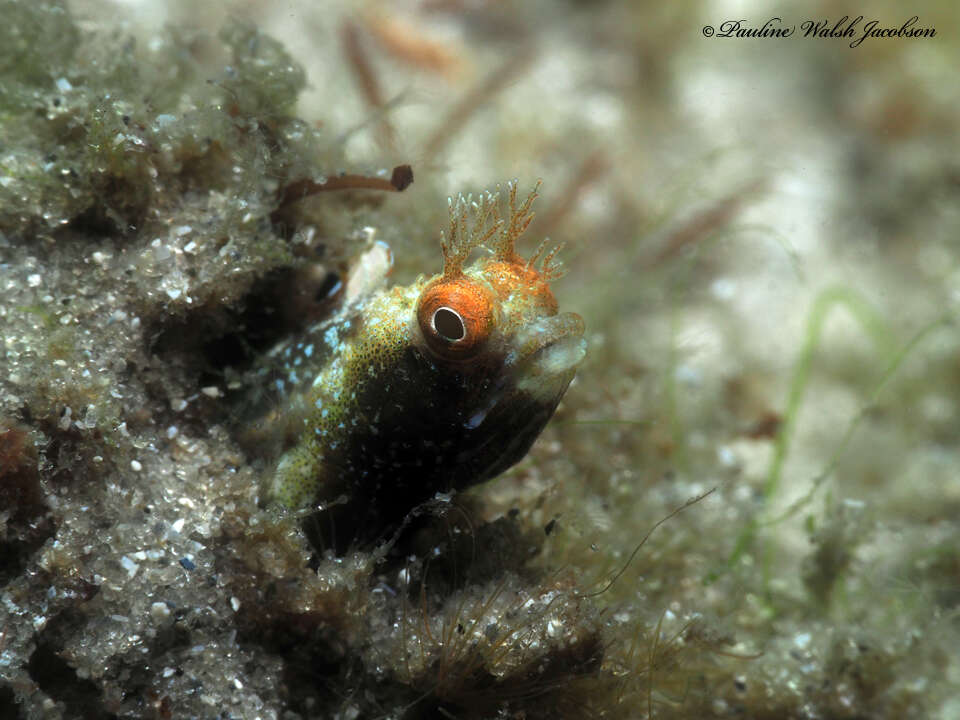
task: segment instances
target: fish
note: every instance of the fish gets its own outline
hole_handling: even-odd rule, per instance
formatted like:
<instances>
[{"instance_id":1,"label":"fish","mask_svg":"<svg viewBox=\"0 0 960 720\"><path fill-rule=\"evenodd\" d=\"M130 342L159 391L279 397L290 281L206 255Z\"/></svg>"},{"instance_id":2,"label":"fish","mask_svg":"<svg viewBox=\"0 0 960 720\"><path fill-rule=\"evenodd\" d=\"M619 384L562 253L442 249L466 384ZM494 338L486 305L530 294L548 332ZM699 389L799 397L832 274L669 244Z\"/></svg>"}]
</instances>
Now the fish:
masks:
<instances>
[{"instance_id":1,"label":"fish","mask_svg":"<svg viewBox=\"0 0 960 720\"><path fill-rule=\"evenodd\" d=\"M284 399L257 426L270 425L282 439L280 457L266 479L266 495L281 507L319 510L339 537L360 544L388 537L417 509L499 475L523 458L550 419L586 354L583 319L575 313L561 311L549 284L563 274L556 248L546 253L546 240L526 259L519 254L516 245L534 217L531 208L541 183L518 203L516 180L505 189L449 199L450 228L441 235L442 271L431 277L421 275L411 285L386 287L385 277L392 261L384 243L374 243L345 281L343 308L272 350L263 380L273 384ZM483 251L483 256L467 264L474 251ZM501 213L505 193L507 214Z\"/></svg>"}]
</instances>

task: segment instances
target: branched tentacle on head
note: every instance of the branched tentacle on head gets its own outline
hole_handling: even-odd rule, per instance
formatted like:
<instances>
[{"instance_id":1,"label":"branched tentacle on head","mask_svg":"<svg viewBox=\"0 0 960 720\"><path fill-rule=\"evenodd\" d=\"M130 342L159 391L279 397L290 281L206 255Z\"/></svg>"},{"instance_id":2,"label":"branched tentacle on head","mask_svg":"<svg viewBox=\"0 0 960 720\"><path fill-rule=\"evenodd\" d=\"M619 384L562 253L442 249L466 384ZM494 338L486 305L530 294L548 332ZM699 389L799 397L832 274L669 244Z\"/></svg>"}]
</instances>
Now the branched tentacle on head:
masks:
<instances>
[{"instance_id":1,"label":"branched tentacle on head","mask_svg":"<svg viewBox=\"0 0 960 720\"><path fill-rule=\"evenodd\" d=\"M488 244L497 261L522 265L530 271L543 255L548 242L544 240L526 263L516 250L517 241L529 226L535 216L531 209L541 184L539 180L524 201L518 204L517 195L517 181L507 183L507 203L509 215L506 221L501 213L501 191L499 185L496 191L482 193L476 201L472 195L459 195L448 200L450 219L449 231L442 234L441 245L444 258L443 277L449 280L461 274L467 258L474 249ZM539 273L547 281L560 277L563 273L560 262L555 258L563 244L559 244L549 251L543 259Z\"/></svg>"},{"instance_id":2,"label":"branched tentacle on head","mask_svg":"<svg viewBox=\"0 0 960 720\"><path fill-rule=\"evenodd\" d=\"M548 282L555 280L563 276L566 271L561 260L557 256L565 245L565 242L561 242L551 248L543 258L539 271L539 275ZM540 258L549 243L549 239L545 238L539 245L526 264L527 270L534 270L537 262Z\"/></svg>"},{"instance_id":3,"label":"branched tentacle on head","mask_svg":"<svg viewBox=\"0 0 960 720\"><path fill-rule=\"evenodd\" d=\"M480 196L479 201L474 201L472 195L458 195L456 200L448 199L450 218L449 234L442 235L441 244L444 260L443 277L448 280L462 274L463 264L474 248L484 245L494 235L499 231L503 224L498 207L499 193L484 192Z\"/></svg>"},{"instance_id":4,"label":"branched tentacle on head","mask_svg":"<svg viewBox=\"0 0 960 720\"><path fill-rule=\"evenodd\" d=\"M525 231L534 218L531 208L537 196L542 181L538 180L534 188L521 205L517 207L517 182L515 180L508 183L508 203L510 218L503 226L494 244L494 249L497 259L506 262L521 263L522 259L516 251L516 242Z\"/></svg>"}]
</instances>

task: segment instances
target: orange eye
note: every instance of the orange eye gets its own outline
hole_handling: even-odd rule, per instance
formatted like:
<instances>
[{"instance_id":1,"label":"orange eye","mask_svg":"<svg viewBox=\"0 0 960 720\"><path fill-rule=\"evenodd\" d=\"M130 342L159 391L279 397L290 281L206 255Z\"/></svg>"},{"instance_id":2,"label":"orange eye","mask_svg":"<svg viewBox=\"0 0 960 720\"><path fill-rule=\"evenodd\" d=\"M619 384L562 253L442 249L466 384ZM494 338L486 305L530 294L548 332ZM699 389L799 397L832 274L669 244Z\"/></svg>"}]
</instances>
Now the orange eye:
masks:
<instances>
[{"instance_id":1,"label":"orange eye","mask_svg":"<svg viewBox=\"0 0 960 720\"><path fill-rule=\"evenodd\" d=\"M417 319L424 338L430 350L441 357L450 360L468 359L478 352L490 334L494 321L491 294L487 289L463 276L450 280L439 279L428 285L420 295L417 311Z\"/></svg>"}]
</instances>

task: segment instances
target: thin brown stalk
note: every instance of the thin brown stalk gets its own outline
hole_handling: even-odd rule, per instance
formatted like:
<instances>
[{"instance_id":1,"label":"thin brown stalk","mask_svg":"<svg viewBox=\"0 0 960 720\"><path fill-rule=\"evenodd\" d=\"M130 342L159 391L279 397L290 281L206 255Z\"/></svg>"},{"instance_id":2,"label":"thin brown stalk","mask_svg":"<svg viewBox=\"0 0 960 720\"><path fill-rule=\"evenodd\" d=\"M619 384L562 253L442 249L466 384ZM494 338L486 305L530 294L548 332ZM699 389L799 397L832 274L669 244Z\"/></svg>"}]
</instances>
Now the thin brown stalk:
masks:
<instances>
[{"instance_id":1,"label":"thin brown stalk","mask_svg":"<svg viewBox=\"0 0 960 720\"><path fill-rule=\"evenodd\" d=\"M499 67L489 73L485 79L455 103L444 119L426 141L422 155L424 162L429 161L442 151L484 103L488 102L505 88L518 76L529 67L534 57L534 52L527 46L517 52Z\"/></svg>"},{"instance_id":2,"label":"thin brown stalk","mask_svg":"<svg viewBox=\"0 0 960 720\"><path fill-rule=\"evenodd\" d=\"M389 152L396 152L396 133L388 118L387 113L383 112L385 105L384 97L376 70L364 45L360 30L356 23L348 20L341 26L341 41L344 54L356 80L358 86L368 105L377 112L377 139L382 148Z\"/></svg>"}]
</instances>

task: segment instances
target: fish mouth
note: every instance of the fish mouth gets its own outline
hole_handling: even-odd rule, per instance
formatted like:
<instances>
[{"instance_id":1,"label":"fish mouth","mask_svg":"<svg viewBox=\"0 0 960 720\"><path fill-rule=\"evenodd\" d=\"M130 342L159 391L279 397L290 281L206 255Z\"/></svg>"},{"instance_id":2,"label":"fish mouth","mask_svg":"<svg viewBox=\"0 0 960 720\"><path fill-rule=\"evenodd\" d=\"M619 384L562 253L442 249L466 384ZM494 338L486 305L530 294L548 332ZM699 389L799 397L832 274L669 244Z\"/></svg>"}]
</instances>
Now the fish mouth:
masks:
<instances>
[{"instance_id":1,"label":"fish mouth","mask_svg":"<svg viewBox=\"0 0 960 720\"><path fill-rule=\"evenodd\" d=\"M584 324L582 318L573 312L539 319L521 329L507 341L510 347L496 381L487 387L484 393L475 397L470 410L462 419L462 426L469 431L475 431L493 416L530 414L540 417L539 428L546 423L572 380L586 353L586 343L583 338Z\"/></svg>"},{"instance_id":2,"label":"fish mouth","mask_svg":"<svg viewBox=\"0 0 960 720\"><path fill-rule=\"evenodd\" d=\"M564 313L540 319L524 327L517 332L507 364L511 366L517 389L529 393L542 402L558 401L586 355L586 342L583 337L584 323L581 317L575 313Z\"/></svg>"},{"instance_id":3,"label":"fish mouth","mask_svg":"<svg viewBox=\"0 0 960 720\"><path fill-rule=\"evenodd\" d=\"M510 349L496 381L480 396L476 397L470 411L461 419L463 431L470 433L473 439L457 461L464 465L483 466L477 477L483 480L496 476L523 458L553 414L586 353L583 321L578 315L568 313L539 319L525 326L506 341Z\"/></svg>"}]
</instances>

